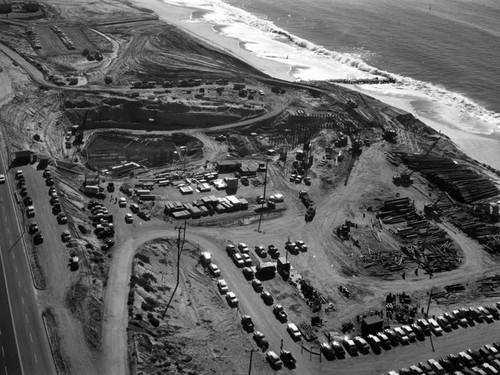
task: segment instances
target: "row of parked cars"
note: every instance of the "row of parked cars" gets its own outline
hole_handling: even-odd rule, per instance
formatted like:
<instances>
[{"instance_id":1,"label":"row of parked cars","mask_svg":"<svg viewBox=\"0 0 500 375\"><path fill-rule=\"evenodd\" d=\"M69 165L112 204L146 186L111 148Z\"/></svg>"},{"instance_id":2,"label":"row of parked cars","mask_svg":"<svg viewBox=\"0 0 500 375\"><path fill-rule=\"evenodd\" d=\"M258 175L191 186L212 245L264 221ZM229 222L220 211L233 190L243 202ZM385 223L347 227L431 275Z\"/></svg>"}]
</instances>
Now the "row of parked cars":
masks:
<instances>
[{"instance_id":1,"label":"row of parked cars","mask_svg":"<svg viewBox=\"0 0 500 375\"><path fill-rule=\"evenodd\" d=\"M35 217L35 208L33 204L33 200L29 194L26 186L26 182L25 177L22 170L17 170L15 173L16 182L16 186L22 199L22 201L25 207L25 211L27 218L31 219ZM42 244L44 240L43 235L39 230L37 223L31 220L28 224L28 233L33 236L33 244L36 245Z\"/></svg>"},{"instance_id":2,"label":"row of parked cars","mask_svg":"<svg viewBox=\"0 0 500 375\"><path fill-rule=\"evenodd\" d=\"M413 342L425 340L425 337L430 335L441 336L445 332L450 332L454 329L461 327L465 328L483 322L491 323L495 320L500 320L500 301L495 306L491 305L483 307L461 308L442 315L436 318L424 319L420 319L412 324L399 327L385 329L381 332L375 334L371 334L364 338L358 336L352 339L342 338L321 344L321 350L326 359L332 360L336 358L341 359L345 358L347 352L352 357L356 356L360 353L364 354L368 354L370 350L377 354L381 352L381 349L388 350L393 347L401 345L406 346Z\"/></svg>"},{"instance_id":3,"label":"row of parked cars","mask_svg":"<svg viewBox=\"0 0 500 375\"><path fill-rule=\"evenodd\" d=\"M466 375L493 375L500 374L500 341L494 343L485 345L478 350L468 349L457 354L451 354L438 360L430 359L411 366L399 369L399 371L390 371L387 375L439 375L443 374Z\"/></svg>"},{"instance_id":4,"label":"row of parked cars","mask_svg":"<svg viewBox=\"0 0 500 375\"><path fill-rule=\"evenodd\" d=\"M254 272L250 266L245 266L243 255L247 255L251 259L248 255L250 251L248 247L245 243L239 243L237 246L230 244L226 246L226 252L233 260L238 267L243 267L243 271L250 270L246 272L243 272L246 279L252 281L252 286L255 291L260 294L265 304L273 306L273 313L280 322L284 323L288 320L288 315L282 305L274 304L274 299L270 292L263 289L263 286L260 280L254 278ZM279 355L275 352L269 350L269 343L264 333L258 330L254 330L254 324L250 315L243 315L241 319L241 324L246 331L252 333L252 337L256 344L262 351L266 351L266 359L273 369L279 370L284 365L290 368L294 368L296 361L291 352L283 349L282 348ZM223 279L217 279L217 286L220 293L225 296L227 302L230 307L237 307L239 302L234 292L229 291L228 283ZM211 261L211 256L208 252L201 253L201 262L206 265L208 270L212 276L219 277L221 274L219 267ZM292 337L296 340L301 338L301 334L296 325L290 322L287 326L287 330ZM235 254L240 256L235 258Z\"/></svg>"}]
</instances>

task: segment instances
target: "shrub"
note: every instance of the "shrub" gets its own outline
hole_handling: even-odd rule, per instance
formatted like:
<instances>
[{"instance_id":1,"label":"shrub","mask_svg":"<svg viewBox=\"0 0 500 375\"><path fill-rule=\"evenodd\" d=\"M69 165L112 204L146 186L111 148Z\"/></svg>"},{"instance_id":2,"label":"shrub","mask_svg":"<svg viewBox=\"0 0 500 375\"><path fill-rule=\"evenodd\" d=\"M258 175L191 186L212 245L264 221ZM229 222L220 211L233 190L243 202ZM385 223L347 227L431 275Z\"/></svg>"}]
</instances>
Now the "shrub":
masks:
<instances>
[{"instance_id":1,"label":"shrub","mask_svg":"<svg viewBox=\"0 0 500 375\"><path fill-rule=\"evenodd\" d=\"M151 317L149 320L151 324L155 327L158 327L160 323L159 320L154 317Z\"/></svg>"},{"instance_id":2,"label":"shrub","mask_svg":"<svg viewBox=\"0 0 500 375\"><path fill-rule=\"evenodd\" d=\"M152 274L148 272L147 272L143 274L142 277L147 280L152 281L156 283L157 281L156 277Z\"/></svg>"},{"instance_id":3,"label":"shrub","mask_svg":"<svg viewBox=\"0 0 500 375\"><path fill-rule=\"evenodd\" d=\"M138 253L135 257L145 263L149 264L150 262L150 260L148 256Z\"/></svg>"}]
</instances>

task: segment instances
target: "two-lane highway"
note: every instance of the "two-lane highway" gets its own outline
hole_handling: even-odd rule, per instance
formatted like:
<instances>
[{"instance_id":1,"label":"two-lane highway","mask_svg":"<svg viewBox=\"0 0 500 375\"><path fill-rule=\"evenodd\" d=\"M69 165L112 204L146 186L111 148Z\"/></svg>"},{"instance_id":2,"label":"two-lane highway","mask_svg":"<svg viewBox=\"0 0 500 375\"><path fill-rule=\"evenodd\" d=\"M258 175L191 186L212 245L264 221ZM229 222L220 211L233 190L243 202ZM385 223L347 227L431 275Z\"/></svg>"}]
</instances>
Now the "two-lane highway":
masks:
<instances>
[{"instance_id":1,"label":"two-lane highway","mask_svg":"<svg viewBox=\"0 0 500 375\"><path fill-rule=\"evenodd\" d=\"M8 181L0 186L0 264L0 357L0 374L50 375L56 373L46 334L43 325L27 260L22 237L24 231L20 228L14 200L14 189L12 185L12 175L8 175ZM2 155L0 155L0 173L7 173Z\"/></svg>"}]
</instances>

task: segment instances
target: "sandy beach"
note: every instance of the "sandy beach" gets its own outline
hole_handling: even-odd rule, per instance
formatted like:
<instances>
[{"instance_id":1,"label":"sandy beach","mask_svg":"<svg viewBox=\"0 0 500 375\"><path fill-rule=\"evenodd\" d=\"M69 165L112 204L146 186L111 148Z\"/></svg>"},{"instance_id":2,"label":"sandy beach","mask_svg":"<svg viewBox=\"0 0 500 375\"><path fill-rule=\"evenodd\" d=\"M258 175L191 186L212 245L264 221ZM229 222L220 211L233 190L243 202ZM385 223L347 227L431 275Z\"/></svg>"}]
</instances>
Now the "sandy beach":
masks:
<instances>
[{"instance_id":1,"label":"sandy beach","mask_svg":"<svg viewBox=\"0 0 500 375\"><path fill-rule=\"evenodd\" d=\"M290 81L296 80L291 74L300 66L293 66L273 60L258 57L255 53L246 48L244 43L237 39L227 37L221 34L224 25L214 25L207 22L202 19L205 10L168 4L159 0L133 0L134 5L153 10L162 20L179 27L189 33L221 49L227 53L233 55L273 77ZM461 130L453 126L454 114L448 113L441 113L438 119L427 116L422 116L419 106L418 98L413 98L403 95L399 97L393 94L387 95L382 94L376 90L372 90L369 85L344 85L344 86L371 96L389 104L410 112L426 124L450 137L455 144L466 154L480 162L488 164L495 168L500 170L500 140L493 136L475 134Z\"/></svg>"}]
</instances>

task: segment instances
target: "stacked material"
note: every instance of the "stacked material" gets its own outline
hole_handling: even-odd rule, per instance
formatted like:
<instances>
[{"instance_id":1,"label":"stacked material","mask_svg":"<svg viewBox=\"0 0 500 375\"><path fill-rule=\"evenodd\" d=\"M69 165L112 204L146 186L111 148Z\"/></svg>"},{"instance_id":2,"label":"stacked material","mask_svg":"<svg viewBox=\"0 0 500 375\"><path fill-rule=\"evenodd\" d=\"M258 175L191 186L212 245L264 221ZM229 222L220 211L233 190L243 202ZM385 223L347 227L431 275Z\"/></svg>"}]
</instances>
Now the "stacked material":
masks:
<instances>
[{"instance_id":1,"label":"stacked material","mask_svg":"<svg viewBox=\"0 0 500 375\"><path fill-rule=\"evenodd\" d=\"M451 196L460 201L467 203L471 203L483 199L495 197L500 194L499 190L491 180L473 170L468 166L463 164L459 164L451 159L447 158L413 154L414 155L407 155L403 157L404 162L411 168L419 171L430 181L436 184L443 190L447 191Z\"/></svg>"}]
</instances>

